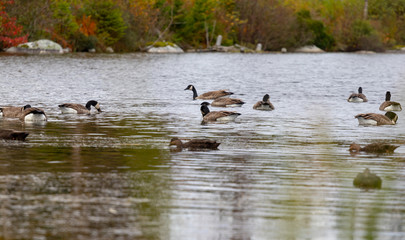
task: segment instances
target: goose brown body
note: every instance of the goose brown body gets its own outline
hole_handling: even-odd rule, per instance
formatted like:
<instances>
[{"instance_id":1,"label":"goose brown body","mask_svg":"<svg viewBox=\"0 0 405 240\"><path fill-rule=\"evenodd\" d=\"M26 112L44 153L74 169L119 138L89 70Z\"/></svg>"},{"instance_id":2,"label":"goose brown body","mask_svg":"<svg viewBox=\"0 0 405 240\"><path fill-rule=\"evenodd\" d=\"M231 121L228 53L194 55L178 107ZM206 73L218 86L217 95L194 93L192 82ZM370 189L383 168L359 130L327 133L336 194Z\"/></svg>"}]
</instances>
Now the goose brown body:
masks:
<instances>
[{"instance_id":1,"label":"goose brown body","mask_svg":"<svg viewBox=\"0 0 405 240\"><path fill-rule=\"evenodd\" d=\"M4 129L0 129L0 139L9 140L19 140L23 141L29 134L28 132L18 131Z\"/></svg>"},{"instance_id":2,"label":"goose brown body","mask_svg":"<svg viewBox=\"0 0 405 240\"><path fill-rule=\"evenodd\" d=\"M220 90L207 92L200 95L197 94L197 91L193 85L189 85L183 90L189 90L193 91L193 100L197 99L208 100L215 99L233 94L233 93L226 90Z\"/></svg>"},{"instance_id":3,"label":"goose brown body","mask_svg":"<svg viewBox=\"0 0 405 240\"><path fill-rule=\"evenodd\" d=\"M216 107L234 107L238 106L239 107L246 103L244 102L240 99L232 98L216 98L211 104L211 106Z\"/></svg>"},{"instance_id":4,"label":"goose brown body","mask_svg":"<svg viewBox=\"0 0 405 240\"><path fill-rule=\"evenodd\" d=\"M25 109L32 107L29 105L25 105L27 106L21 107L9 106L0 108L0 112L1 112L3 117L8 118L19 118Z\"/></svg>"},{"instance_id":5,"label":"goose brown body","mask_svg":"<svg viewBox=\"0 0 405 240\"><path fill-rule=\"evenodd\" d=\"M181 149L186 148L190 150L197 150L206 149L217 150L220 143L218 143L214 140L202 139L193 139L189 141L184 143L178 138L172 138L170 144L170 145L174 145L177 146L178 149Z\"/></svg>"},{"instance_id":6,"label":"goose brown body","mask_svg":"<svg viewBox=\"0 0 405 240\"><path fill-rule=\"evenodd\" d=\"M376 126L383 125L395 125L397 121L398 117L395 113L391 112L387 112L385 115L374 113L359 114L354 117L358 119L360 125L378 125Z\"/></svg>"}]
</instances>

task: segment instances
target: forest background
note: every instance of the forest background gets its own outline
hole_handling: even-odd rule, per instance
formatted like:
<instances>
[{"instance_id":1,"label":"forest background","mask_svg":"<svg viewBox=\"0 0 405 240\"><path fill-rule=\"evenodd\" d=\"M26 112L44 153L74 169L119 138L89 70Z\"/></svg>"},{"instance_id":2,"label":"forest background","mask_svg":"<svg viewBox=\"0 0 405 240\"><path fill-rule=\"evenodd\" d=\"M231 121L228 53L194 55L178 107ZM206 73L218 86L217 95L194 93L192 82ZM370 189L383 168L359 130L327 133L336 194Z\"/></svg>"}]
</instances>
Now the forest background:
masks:
<instances>
[{"instance_id":1,"label":"forest background","mask_svg":"<svg viewBox=\"0 0 405 240\"><path fill-rule=\"evenodd\" d=\"M42 39L50 39L75 51L87 51L94 48L103 52L107 47L111 47L117 52L129 52L145 50L148 45L154 45L175 43L184 49L207 49L213 45L218 34L223 36L222 45L227 46L238 44L254 48L257 43L261 43L265 51L278 51L282 48L292 49L307 45L314 45L326 51L353 51L362 50L381 51L402 47L405 43L405 0L0 0L0 49L4 49L26 41L32 41Z\"/></svg>"}]
</instances>

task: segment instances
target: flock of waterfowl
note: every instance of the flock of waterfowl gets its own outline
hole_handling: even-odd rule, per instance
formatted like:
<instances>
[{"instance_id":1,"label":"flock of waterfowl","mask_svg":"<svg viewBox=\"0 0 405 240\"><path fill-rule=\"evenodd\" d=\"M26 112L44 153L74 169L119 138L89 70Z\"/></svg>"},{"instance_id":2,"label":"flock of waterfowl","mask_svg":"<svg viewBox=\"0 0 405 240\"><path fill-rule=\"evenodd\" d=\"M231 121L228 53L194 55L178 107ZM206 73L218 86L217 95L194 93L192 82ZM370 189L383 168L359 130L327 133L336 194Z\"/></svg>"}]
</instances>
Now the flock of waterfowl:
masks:
<instances>
[{"instance_id":1,"label":"flock of waterfowl","mask_svg":"<svg viewBox=\"0 0 405 240\"><path fill-rule=\"evenodd\" d=\"M0 107L0 117L5 118L19 119L20 121L27 122L40 122L47 121L48 118L44 110L39 108L33 107L30 105L26 105L22 107L8 106L4 107ZM58 106L63 114L90 114L92 105L99 113L101 110L98 102L94 100L89 100L85 106L80 104L74 103L65 103ZM11 140L24 140L29 134L28 132L18 131L6 129L0 129L0 139Z\"/></svg>"}]
</instances>

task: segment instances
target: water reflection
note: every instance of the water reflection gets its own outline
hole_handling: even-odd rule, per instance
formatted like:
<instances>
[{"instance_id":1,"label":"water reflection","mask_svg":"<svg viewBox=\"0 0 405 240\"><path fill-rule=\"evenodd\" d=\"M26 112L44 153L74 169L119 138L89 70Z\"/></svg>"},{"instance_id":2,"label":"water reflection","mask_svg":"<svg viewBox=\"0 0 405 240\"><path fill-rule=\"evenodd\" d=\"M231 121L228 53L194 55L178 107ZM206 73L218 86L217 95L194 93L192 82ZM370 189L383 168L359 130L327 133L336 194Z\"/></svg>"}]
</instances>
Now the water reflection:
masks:
<instances>
[{"instance_id":1,"label":"water reflection","mask_svg":"<svg viewBox=\"0 0 405 240\"><path fill-rule=\"evenodd\" d=\"M0 67L5 70L0 79L0 104L20 106L28 103L46 110L49 121L44 125L32 125L16 120L0 119L0 128L31 132L25 142L0 141L0 197L2 201L0 219L5 227L0 236L6 239L31 238L96 239L338 239L357 238L400 239L403 235L401 212L405 210L403 195L405 139L403 128L404 112L398 112L398 124L393 126L361 127L353 116L363 112L377 112L383 92L391 90L399 102L405 102L403 56L394 54L357 55L353 54L262 54L256 55L220 54L147 55L143 54L73 54L62 56L0 56ZM200 92L228 88L234 93L233 97L243 99L247 103L237 109L241 114L234 123L201 125L200 100L193 101L183 87L193 83ZM219 151L189 151L171 152L168 145L172 137L184 139L211 139L221 143ZM83 102L97 98L103 110L101 114L83 115L61 115L58 105L64 102ZM354 142L364 145L378 141L400 146L393 154L367 154L349 155L349 145ZM365 191L352 186L354 177L366 168L372 169L384 182L382 189ZM352 104L347 102L348 93L359 86L367 89L368 103ZM251 107L265 94L269 94L276 109L272 111L256 111Z\"/></svg>"}]
</instances>

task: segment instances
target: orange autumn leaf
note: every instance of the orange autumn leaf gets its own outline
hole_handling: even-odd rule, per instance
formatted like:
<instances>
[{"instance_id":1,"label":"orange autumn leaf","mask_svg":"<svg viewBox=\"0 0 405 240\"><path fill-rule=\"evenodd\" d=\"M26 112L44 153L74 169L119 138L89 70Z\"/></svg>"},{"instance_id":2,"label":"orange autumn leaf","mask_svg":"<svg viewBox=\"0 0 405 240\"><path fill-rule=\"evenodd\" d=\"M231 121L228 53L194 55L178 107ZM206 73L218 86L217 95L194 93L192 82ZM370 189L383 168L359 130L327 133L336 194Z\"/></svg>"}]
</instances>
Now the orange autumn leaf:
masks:
<instances>
[{"instance_id":1,"label":"orange autumn leaf","mask_svg":"<svg viewBox=\"0 0 405 240\"><path fill-rule=\"evenodd\" d=\"M95 35L96 29L97 29L95 21L93 21L91 20L91 16L87 16L83 15L82 17L83 18L78 21L79 27L80 25L79 31L85 35L85 36L94 35Z\"/></svg>"}]
</instances>

